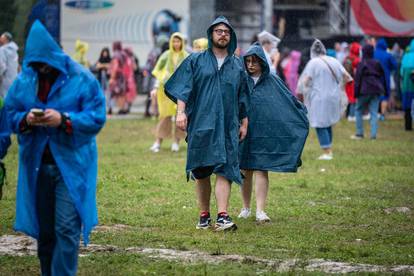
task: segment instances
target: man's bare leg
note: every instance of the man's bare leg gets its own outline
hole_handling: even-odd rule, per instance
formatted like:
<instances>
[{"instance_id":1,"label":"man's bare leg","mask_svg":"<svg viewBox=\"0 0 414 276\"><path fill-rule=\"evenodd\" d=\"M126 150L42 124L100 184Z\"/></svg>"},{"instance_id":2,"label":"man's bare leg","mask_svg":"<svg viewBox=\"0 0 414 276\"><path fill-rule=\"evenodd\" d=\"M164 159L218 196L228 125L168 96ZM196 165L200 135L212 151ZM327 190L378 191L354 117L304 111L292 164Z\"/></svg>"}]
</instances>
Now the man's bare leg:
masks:
<instances>
[{"instance_id":1,"label":"man's bare leg","mask_svg":"<svg viewBox=\"0 0 414 276\"><path fill-rule=\"evenodd\" d=\"M197 179L196 182L196 191L198 202L199 208L201 212L208 212L210 211L210 207L211 187L210 176L207 177L202 179Z\"/></svg>"},{"instance_id":2,"label":"man's bare leg","mask_svg":"<svg viewBox=\"0 0 414 276\"><path fill-rule=\"evenodd\" d=\"M216 197L218 210L218 213L227 212L228 205L231 191L231 186L230 181L225 178L225 177L218 175L217 174L216 181L215 193Z\"/></svg>"}]
</instances>

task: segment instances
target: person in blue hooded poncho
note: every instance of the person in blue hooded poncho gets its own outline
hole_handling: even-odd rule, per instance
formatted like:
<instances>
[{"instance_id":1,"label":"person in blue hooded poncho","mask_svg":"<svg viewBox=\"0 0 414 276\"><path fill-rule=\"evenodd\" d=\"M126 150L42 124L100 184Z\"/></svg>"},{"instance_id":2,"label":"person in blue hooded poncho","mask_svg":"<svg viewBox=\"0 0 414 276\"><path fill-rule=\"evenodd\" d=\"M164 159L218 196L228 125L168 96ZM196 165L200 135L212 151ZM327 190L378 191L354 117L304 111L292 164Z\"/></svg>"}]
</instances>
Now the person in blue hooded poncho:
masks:
<instances>
[{"instance_id":1,"label":"person in blue hooded poncho","mask_svg":"<svg viewBox=\"0 0 414 276\"><path fill-rule=\"evenodd\" d=\"M23 69L8 92L5 104L9 128L17 135L19 147L19 165L16 204L16 217L14 229L27 234L38 240L38 255L43 275L76 275L78 253L81 229L85 246L89 241L89 235L93 227L98 224L96 202L97 158L97 147L95 137L105 123L105 100L99 84L92 74L65 54L40 22L36 21L32 26L26 41Z\"/></svg>"},{"instance_id":2,"label":"person in blue hooded poncho","mask_svg":"<svg viewBox=\"0 0 414 276\"><path fill-rule=\"evenodd\" d=\"M215 192L217 201L218 213L216 224L216 230L232 230L236 228L227 212L232 181L241 184L241 177L238 158L238 148L239 140L245 137L248 123L247 116L248 99L249 95L246 75L241 60L234 55L237 44L236 34L228 21L225 17L219 16L207 30L208 44L208 50L193 54L186 58L165 85L165 91L168 97L177 103L177 127L187 131L187 140L188 146L186 172L196 178L196 191L199 202L200 211L200 219L196 229L206 229L211 226L210 209L210 200L211 188L210 177L212 173L217 174Z\"/></svg>"},{"instance_id":3,"label":"person in blue hooded poncho","mask_svg":"<svg viewBox=\"0 0 414 276\"><path fill-rule=\"evenodd\" d=\"M395 58L391 54L386 51L388 46L386 41L384 38L380 38L377 42L374 53L374 59L378 60L381 64L385 73L386 87L385 95L380 96L380 120L384 120L390 94L391 73L397 69L397 62Z\"/></svg>"},{"instance_id":4,"label":"person in blue hooded poncho","mask_svg":"<svg viewBox=\"0 0 414 276\"><path fill-rule=\"evenodd\" d=\"M256 221L261 222L271 221L264 211L269 186L268 171L281 172L296 172L301 163L301 155L309 130L309 124L306 114L306 108L292 94L280 78L271 74L267 63L265 54L259 43L255 43L248 50L244 57L245 66L249 75L248 82L250 89L250 108L248 114L249 121L247 135L240 145L240 168L244 170L245 178L241 188L243 203L243 207L238 218L246 218L251 215L250 204L252 189L252 177L255 173L256 197Z\"/></svg>"}]
</instances>

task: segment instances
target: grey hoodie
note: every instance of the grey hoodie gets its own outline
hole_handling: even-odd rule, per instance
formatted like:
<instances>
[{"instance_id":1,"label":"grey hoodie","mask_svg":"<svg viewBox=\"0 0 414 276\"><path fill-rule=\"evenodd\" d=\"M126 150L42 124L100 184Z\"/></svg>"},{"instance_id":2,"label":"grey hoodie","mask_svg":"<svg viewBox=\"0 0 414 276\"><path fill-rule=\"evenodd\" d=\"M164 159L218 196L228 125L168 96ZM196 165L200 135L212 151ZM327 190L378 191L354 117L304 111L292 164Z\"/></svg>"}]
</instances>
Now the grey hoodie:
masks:
<instances>
[{"instance_id":1,"label":"grey hoodie","mask_svg":"<svg viewBox=\"0 0 414 276\"><path fill-rule=\"evenodd\" d=\"M5 98L8 90L11 85L16 77L18 72L18 52L17 54L18 46L14 42L10 42L0 47L0 97Z\"/></svg>"}]
</instances>

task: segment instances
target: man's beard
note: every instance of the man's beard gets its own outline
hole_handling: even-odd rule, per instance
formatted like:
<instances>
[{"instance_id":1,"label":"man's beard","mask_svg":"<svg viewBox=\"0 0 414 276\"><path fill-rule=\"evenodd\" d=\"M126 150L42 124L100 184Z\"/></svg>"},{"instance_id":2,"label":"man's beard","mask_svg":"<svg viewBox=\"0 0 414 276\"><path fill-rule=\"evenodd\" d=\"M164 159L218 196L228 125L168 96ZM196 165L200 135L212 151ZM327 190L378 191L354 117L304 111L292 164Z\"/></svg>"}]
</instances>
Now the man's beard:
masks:
<instances>
[{"instance_id":1,"label":"man's beard","mask_svg":"<svg viewBox=\"0 0 414 276\"><path fill-rule=\"evenodd\" d=\"M224 44L220 44L219 41L214 41L213 39L212 43L213 41L213 46L220 49L226 49L228 46L230 42L231 41L226 41L226 43Z\"/></svg>"}]
</instances>

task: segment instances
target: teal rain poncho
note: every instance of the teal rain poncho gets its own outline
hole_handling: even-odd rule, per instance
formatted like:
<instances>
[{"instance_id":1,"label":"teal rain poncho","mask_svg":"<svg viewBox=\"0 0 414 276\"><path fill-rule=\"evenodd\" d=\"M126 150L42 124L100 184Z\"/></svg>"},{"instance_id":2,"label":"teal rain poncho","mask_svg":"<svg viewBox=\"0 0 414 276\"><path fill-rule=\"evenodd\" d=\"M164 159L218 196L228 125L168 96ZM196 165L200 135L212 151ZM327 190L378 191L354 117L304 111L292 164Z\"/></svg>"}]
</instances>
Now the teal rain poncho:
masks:
<instances>
[{"instance_id":1,"label":"teal rain poncho","mask_svg":"<svg viewBox=\"0 0 414 276\"><path fill-rule=\"evenodd\" d=\"M47 143L54 158L81 219L84 243L88 243L90 230L98 223L96 203L97 159L97 147L95 137L105 123L105 100L99 84L92 74L65 54L40 22L36 21L33 25L27 38L22 72L18 76L7 94L5 106L9 125L12 131L16 133L19 146L19 167L16 206L16 219L14 227L16 231L20 231L38 239L39 229L35 204L37 178L43 152ZM74 132L70 135L60 128L34 127L28 132L21 133L19 125L31 108L52 108L69 114ZM50 90L46 103L41 102L37 95L37 73L28 65L32 62L44 62L57 69L61 72Z\"/></svg>"},{"instance_id":2,"label":"teal rain poncho","mask_svg":"<svg viewBox=\"0 0 414 276\"><path fill-rule=\"evenodd\" d=\"M237 46L236 36L227 19L221 16L214 21L207 31L207 35L209 42L209 49L200 53L195 53L187 57L165 85L165 92L175 103L178 99L186 103L186 113L188 118L187 135L188 148L186 169L187 173L199 167L214 166L214 173L221 175L231 181L241 184L241 177L238 160L239 130L239 120L245 118L247 114L248 98L249 94L246 74L241 60L233 54ZM225 23L231 30L231 37L228 49L228 55L219 71L217 61L212 49L212 28L219 23Z\"/></svg>"},{"instance_id":3,"label":"teal rain poncho","mask_svg":"<svg viewBox=\"0 0 414 276\"><path fill-rule=\"evenodd\" d=\"M251 94L250 99L250 109L248 113L249 123L246 139L241 143L240 152L240 169L259 170L281 172L297 172L297 167L301 165L301 156L309 130L309 123L306 114L306 109L292 94L279 77L271 75L265 54L260 44L256 43L250 47L244 57L255 55L261 60L262 73L255 86L253 79L249 77L248 83L250 87Z\"/></svg>"}]
</instances>

